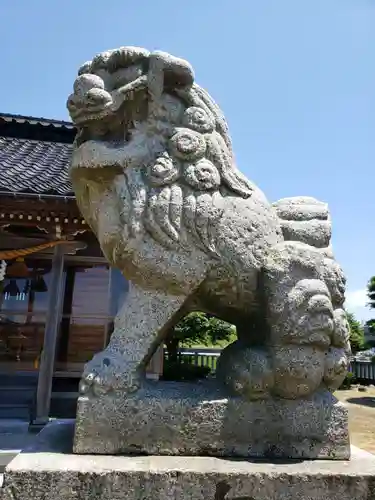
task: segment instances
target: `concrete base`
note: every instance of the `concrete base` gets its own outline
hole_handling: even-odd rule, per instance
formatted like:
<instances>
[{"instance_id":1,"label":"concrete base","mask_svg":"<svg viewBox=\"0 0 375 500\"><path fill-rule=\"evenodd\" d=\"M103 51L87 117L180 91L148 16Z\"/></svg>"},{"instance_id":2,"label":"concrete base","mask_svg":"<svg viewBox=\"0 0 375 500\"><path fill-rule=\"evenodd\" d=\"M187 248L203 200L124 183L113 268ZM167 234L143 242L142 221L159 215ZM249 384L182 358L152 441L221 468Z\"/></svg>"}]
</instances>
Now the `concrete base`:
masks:
<instances>
[{"instance_id":1,"label":"concrete base","mask_svg":"<svg viewBox=\"0 0 375 500\"><path fill-rule=\"evenodd\" d=\"M247 457L266 458L349 459L350 455L347 409L328 391L318 392L310 398L296 400L270 399L250 402L239 398L228 398L216 384L207 381L201 384L176 383L170 382L148 383L135 394L126 394L122 392L114 392L100 396L80 397L78 401L74 452L80 454L106 454L110 455L125 454Z\"/></svg>"},{"instance_id":2,"label":"concrete base","mask_svg":"<svg viewBox=\"0 0 375 500\"><path fill-rule=\"evenodd\" d=\"M6 467L16 455L20 453L23 448L34 442L36 436L28 431L28 423L20 420L12 419L14 420L0 420L0 473L2 473Z\"/></svg>"},{"instance_id":3,"label":"concrete base","mask_svg":"<svg viewBox=\"0 0 375 500\"><path fill-rule=\"evenodd\" d=\"M145 457L85 456L72 454L72 442L74 430L74 421L52 422L42 431L33 445L15 458L6 469L4 484L0 494L1 500L43 500L47 498L63 500L160 500L305 500L375 500L375 456L354 449L351 461L254 461L232 460L209 457L175 457L149 456Z\"/></svg>"}]
</instances>

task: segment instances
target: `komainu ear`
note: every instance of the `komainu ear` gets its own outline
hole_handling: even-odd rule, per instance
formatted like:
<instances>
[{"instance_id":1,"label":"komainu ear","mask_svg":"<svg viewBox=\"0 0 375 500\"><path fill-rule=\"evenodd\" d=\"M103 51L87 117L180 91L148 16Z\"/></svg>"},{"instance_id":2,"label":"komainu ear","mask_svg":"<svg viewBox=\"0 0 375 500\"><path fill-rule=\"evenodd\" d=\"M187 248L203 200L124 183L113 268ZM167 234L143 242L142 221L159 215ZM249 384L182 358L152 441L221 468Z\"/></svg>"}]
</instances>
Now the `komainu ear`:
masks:
<instances>
[{"instance_id":1,"label":"komainu ear","mask_svg":"<svg viewBox=\"0 0 375 500\"><path fill-rule=\"evenodd\" d=\"M190 63L184 60L170 55L170 54L160 51L153 51L149 57L149 70L148 75L151 85L153 79L157 78L157 73L162 73L164 86L170 88L191 86L194 82L194 71Z\"/></svg>"}]
</instances>

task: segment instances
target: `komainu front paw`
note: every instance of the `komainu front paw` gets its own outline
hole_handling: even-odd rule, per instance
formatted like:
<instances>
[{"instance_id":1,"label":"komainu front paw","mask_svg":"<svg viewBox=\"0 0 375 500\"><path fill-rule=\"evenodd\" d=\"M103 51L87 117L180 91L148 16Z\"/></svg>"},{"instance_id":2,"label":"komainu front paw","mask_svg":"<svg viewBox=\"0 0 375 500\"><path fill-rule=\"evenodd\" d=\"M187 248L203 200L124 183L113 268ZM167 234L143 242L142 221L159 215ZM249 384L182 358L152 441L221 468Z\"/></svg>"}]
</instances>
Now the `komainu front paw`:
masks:
<instances>
[{"instance_id":1,"label":"komainu front paw","mask_svg":"<svg viewBox=\"0 0 375 500\"><path fill-rule=\"evenodd\" d=\"M330 295L327 287L323 281L314 279L301 279L295 286L288 295L291 325L292 326L288 340L294 343L320 346L322 348L327 348L331 342L331 336L334 328L333 313L333 309Z\"/></svg>"},{"instance_id":2,"label":"komainu front paw","mask_svg":"<svg viewBox=\"0 0 375 500\"><path fill-rule=\"evenodd\" d=\"M350 339L350 328L347 319L345 309L336 309L334 312L334 330L332 338L332 344L326 355L324 381L327 387L331 390L335 390L339 388L344 380L349 366L349 358L351 354Z\"/></svg>"},{"instance_id":3,"label":"komainu front paw","mask_svg":"<svg viewBox=\"0 0 375 500\"><path fill-rule=\"evenodd\" d=\"M140 376L135 369L130 370L126 361L120 353L107 349L95 355L91 361L86 364L82 377L80 385L80 393L85 395L91 393L97 396L102 395L114 390L122 390L126 392L134 392L138 390L141 384Z\"/></svg>"},{"instance_id":4,"label":"komainu front paw","mask_svg":"<svg viewBox=\"0 0 375 500\"><path fill-rule=\"evenodd\" d=\"M326 354L325 365L324 381L326 385L329 389L333 391L339 388L344 380L348 370L349 366L349 359L346 352L344 348L339 348L331 347Z\"/></svg>"}]
</instances>

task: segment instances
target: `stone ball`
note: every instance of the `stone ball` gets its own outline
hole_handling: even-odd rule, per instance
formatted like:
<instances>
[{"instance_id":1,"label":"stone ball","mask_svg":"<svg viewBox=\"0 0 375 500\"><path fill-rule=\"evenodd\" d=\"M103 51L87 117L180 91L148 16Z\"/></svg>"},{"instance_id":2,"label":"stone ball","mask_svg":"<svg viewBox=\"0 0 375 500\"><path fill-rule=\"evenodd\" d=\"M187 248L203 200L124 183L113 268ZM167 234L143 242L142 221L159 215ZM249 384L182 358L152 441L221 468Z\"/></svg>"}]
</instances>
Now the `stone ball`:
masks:
<instances>
[{"instance_id":1,"label":"stone ball","mask_svg":"<svg viewBox=\"0 0 375 500\"><path fill-rule=\"evenodd\" d=\"M253 400L262 399L268 397L274 383L273 372L271 367L270 358L266 350L260 347L249 347L241 341L237 340L224 349L219 359L216 374L217 378L228 388L231 394L243 397L249 400Z\"/></svg>"},{"instance_id":2,"label":"stone ball","mask_svg":"<svg viewBox=\"0 0 375 500\"><path fill-rule=\"evenodd\" d=\"M288 346L282 346L273 348L273 366L275 377L274 395L288 399L295 399L306 396L316 391L322 383L324 373L325 361L325 352L319 349L311 346L296 346L290 345Z\"/></svg>"},{"instance_id":3,"label":"stone ball","mask_svg":"<svg viewBox=\"0 0 375 500\"><path fill-rule=\"evenodd\" d=\"M332 337L332 344L336 347L342 347L350 349L350 345L349 341L350 337L350 327L348 322L346 313L344 309L336 309L334 312L334 329Z\"/></svg>"}]
</instances>

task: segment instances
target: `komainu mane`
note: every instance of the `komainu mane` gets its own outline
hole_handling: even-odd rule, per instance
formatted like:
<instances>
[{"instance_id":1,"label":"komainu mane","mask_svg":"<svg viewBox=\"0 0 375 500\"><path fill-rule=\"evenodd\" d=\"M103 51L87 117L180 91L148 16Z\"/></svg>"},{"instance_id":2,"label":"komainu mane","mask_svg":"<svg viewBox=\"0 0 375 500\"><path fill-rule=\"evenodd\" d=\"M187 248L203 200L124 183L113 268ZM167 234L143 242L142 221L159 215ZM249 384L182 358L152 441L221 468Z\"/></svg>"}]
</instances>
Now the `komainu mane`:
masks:
<instances>
[{"instance_id":1,"label":"komainu mane","mask_svg":"<svg viewBox=\"0 0 375 500\"><path fill-rule=\"evenodd\" d=\"M309 197L287 198L270 205L262 192L236 168L226 122L222 112L206 91L195 83L193 69L187 62L162 52L151 52L137 47L125 47L102 53L81 67L68 103L69 112L78 129L71 165L71 176L80 209L97 236L104 254L133 284L115 324L115 329L107 348L86 365L81 385L81 392L98 397L111 391L135 392L142 386L145 367L170 327L191 310L206 311L236 325L239 339L224 350L218 363L217 378L230 394L250 400L269 398L296 399L309 396L322 389L334 390L341 384L346 372L350 350L348 325L343 309L345 282L341 269L335 261L330 248L331 226L327 205Z\"/></svg>"}]
</instances>

